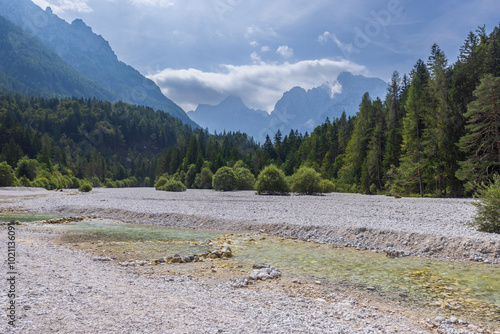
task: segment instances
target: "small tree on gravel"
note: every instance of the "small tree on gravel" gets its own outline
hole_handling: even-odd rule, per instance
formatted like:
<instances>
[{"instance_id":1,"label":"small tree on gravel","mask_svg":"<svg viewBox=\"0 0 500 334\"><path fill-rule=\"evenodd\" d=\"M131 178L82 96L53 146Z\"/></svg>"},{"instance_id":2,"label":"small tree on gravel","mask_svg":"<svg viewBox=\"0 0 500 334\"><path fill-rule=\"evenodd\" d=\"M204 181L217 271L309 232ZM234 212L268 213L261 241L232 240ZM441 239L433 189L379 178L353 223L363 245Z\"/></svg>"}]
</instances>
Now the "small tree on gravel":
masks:
<instances>
[{"instance_id":1,"label":"small tree on gravel","mask_svg":"<svg viewBox=\"0 0 500 334\"><path fill-rule=\"evenodd\" d=\"M231 191L237 189L237 178L232 168L226 166L218 169L213 178L212 185L214 190L219 191Z\"/></svg>"},{"instance_id":2,"label":"small tree on gravel","mask_svg":"<svg viewBox=\"0 0 500 334\"><path fill-rule=\"evenodd\" d=\"M186 186L181 182L173 179L169 179L164 185L157 189L159 190L173 192L183 192L187 190Z\"/></svg>"},{"instance_id":3,"label":"small tree on gravel","mask_svg":"<svg viewBox=\"0 0 500 334\"><path fill-rule=\"evenodd\" d=\"M493 182L489 184L482 184L477 191L475 196L479 198L479 201L472 203L477 207L477 212L471 225L478 229L479 231L493 233L500 233L500 175L496 174L493 178Z\"/></svg>"},{"instance_id":4,"label":"small tree on gravel","mask_svg":"<svg viewBox=\"0 0 500 334\"><path fill-rule=\"evenodd\" d=\"M15 186L17 182L16 178L14 174L14 170L12 169L10 165L8 165L5 161L0 163L0 187L11 186Z\"/></svg>"},{"instance_id":5,"label":"small tree on gravel","mask_svg":"<svg viewBox=\"0 0 500 334\"><path fill-rule=\"evenodd\" d=\"M197 173L195 180L195 184L196 188L201 189L211 189L212 187L212 183L213 175L212 171L208 168L204 167L198 175Z\"/></svg>"},{"instance_id":6,"label":"small tree on gravel","mask_svg":"<svg viewBox=\"0 0 500 334\"><path fill-rule=\"evenodd\" d=\"M270 165L265 167L259 175L257 180L256 187L257 193L260 195L264 194L275 195L288 195L290 191L290 188L286 179L286 177L283 171L279 169L274 165Z\"/></svg>"},{"instance_id":7,"label":"small tree on gravel","mask_svg":"<svg viewBox=\"0 0 500 334\"><path fill-rule=\"evenodd\" d=\"M79 190L81 192L89 192L93 189L91 184L87 182L85 182L80 185Z\"/></svg>"},{"instance_id":8,"label":"small tree on gravel","mask_svg":"<svg viewBox=\"0 0 500 334\"><path fill-rule=\"evenodd\" d=\"M291 188L292 192L310 195L313 194L322 193L323 191L321 184L321 175L312 168L308 167L302 167L291 177Z\"/></svg>"},{"instance_id":9,"label":"small tree on gravel","mask_svg":"<svg viewBox=\"0 0 500 334\"><path fill-rule=\"evenodd\" d=\"M244 167L239 167L234 170L235 175L237 178L237 189L240 190L253 190L255 186L255 182L256 182L254 175L252 174L250 170Z\"/></svg>"}]
</instances>

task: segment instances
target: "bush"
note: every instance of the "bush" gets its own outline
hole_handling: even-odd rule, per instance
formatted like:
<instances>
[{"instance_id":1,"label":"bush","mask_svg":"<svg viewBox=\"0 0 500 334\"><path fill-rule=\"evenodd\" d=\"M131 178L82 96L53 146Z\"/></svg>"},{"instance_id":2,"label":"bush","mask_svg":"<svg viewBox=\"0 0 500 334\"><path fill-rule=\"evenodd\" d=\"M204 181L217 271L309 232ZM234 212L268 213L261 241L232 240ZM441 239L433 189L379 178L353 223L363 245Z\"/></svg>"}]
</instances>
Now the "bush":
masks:
<instances>
[{"instance_id":1,"label":"bush","mask_svg":"<svg viewBox=\"0 0 500 334\"><path fill-rule=\"evenodd\" d=\"M493 179L493 182L488 185L483 183L477 190L476 195L480 200L472 204L476 205L477 211L471 224L480 231L492 233L500 233L500 175L496 174Z\"/></svg>"},{"instance_id":2,"label":"bush","mask_svg":"<svg viewBox=\"0 0 500 334\"><path fill-rule=\"evenodd\" d=\"M260 195L264 194L281 195L286 195L289 193L290 189L284 173L283 171L279 169L274 165L270 165L265 167L259 175L257 180L256 187L257 193Z\"/></svg>"},{"instance_id":3,"label":"bush","mask_svg":"<svg viewBox=\"0 0 500 334\"><path fill-rule=\"evenodd\" d=\"M157 190L161 190L159 188L163 187L168 181L170 179L165 176L161 176L155 184L156 185L154 185Z\"/></svg>"},{"instance_id":4,"label":"bush","mask_svg":"<svg viewBox=\"0 0 500 334\"><path fill-rule=\"evenodd\" d=\"M234 172L237 179L237 189L240 190L253 190L255 186L255 182L256 182L254 175L251 173L249 169L242 167L238 167Z\"/></svg>"},{"instance_id":5,"label":"bush","mask_svg":"<svg viewBox=\"0 0 500 334\"><path fill-rule=\"evenodd\" d=\"M321 188L323 193L332 193L336 191L336 188L332 181L328 180L321 180L320 185Z\"/></svg>"},{"instance_id":6,"label":"bush","mask_svg":"<svg viewBox=\"0 0 500 334\"><path fill-rule=\"evenodd\" d=\"M237 179L235 174L232 168L228 167L220 167L217 171L213 177L212 185L214 190L219 191L231 191L237 189Z\"/></svg>"},{"instance_id":7,"label":"bush","mask_svg":"<svg viewBox=\"0 0 500 334\"><path fill-rule=\"evenodd\" d=\"M19 185L23 187L31 187L32 185L30 181L27 177L23 175L19 180Z\"/></svg>"},{"instance_id":8,"label":"bush","mask_svg":"<svg viewBox=\"0 0 500 334\"><path fill-rule=\"evenodd\" d=\"M167 181L161 186L156 188L157 190L173 192L182 192L187 190L186 186L181 182L173 179L167 179Z\"/></svg>"},{"instance_id":9,"label":"bush","mask_svg":"<svg viewBox=\"0 0 500 334\"><path fill-rule=\"evenodd\" d=\"M31 159L27 159L29 158L25 157L18 161L16 171L16 175L18 179L19 179L24 176L30 180L28 181L33 181L37 176L37 164L38 164L37 160Z\"/></svg>"},{"instance_id":10,"label":"bush","mask_svg":"<svg viewBox=\"0 0 500 334\"><path fill-rule=\"evenodd\" d=\"M317 193L322 193L321 180L321 175L312 168L308 167L302 167L292 176L291 183L291 188L292 192L310 195Z\"/></svg>"},{"instance_id":11,"label":"bush","mask_svg":"<svg viewBox=\"0 0 500 334\"><path fill-rule=\"evenodd\" d=\"M82 182L78 190L81 192L89 192L93 189L91 184L87 182Z\"/></svg>"},{"instance_id":12,"label":"bush","mask_svg":"<svg viewBox=\"0 0 500 334\"><path fill-rule=\"evenodd\" d=\"M14 171L11 166L7 164L8 163L4 161L0 163L0 187L12 186L16 186L17 180L14 174Z\"/></svg>"},{"instance_id":13,"label":"bush","mask_svg":"<svg viewBox=\"0 0 500 334\"><path fill-rule=\"evenodd\" d=\"M211 189L212 187L212 183L213 175L212 171L209 168L205 167L201 170L201 172L197 174L195 180L195 184L196 188L201 189Z\"/></svg>"}]
</instances>

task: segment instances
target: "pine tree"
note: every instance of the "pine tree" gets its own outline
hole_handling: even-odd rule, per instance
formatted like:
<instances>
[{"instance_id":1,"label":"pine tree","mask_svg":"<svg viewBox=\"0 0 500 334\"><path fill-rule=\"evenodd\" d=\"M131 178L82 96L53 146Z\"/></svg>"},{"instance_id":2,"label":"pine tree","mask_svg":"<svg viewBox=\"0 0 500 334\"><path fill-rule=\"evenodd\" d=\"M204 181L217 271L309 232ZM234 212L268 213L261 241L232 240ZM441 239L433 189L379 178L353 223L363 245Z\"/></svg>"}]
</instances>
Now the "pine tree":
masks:
<instances>
[{"instance_id":1,"label":"pine tree","mask_svg":"<svg viewBox=\"0 0 500 334\"><path fill-rule=\"evenodd\" d=\"M430 79L428 82L429 106L427 112L423 117L424 129L422 139L424 159L426 182L429 186L435 182L436 196L441 196L446 189L446 172L449 171L452 162L455 158L453 153L454 149L454 142L451 141L447 131L450 122L449 113L448 97L449 87L446 73L447 69L447 60L444 53L437 44L433 44L427 66L430 71ZM451 174L453 178L454 170Z\"/></svg>"},{"instance_id":2,"label":"pine tree","mask_svg":"<svg viewBox=\"0 0 500 334\"><path fill-rule=\"evenodd\" d=\"M387 130L386 137L387 138L384 152L383 166L386 171L392 166L398 167L401 151L402 136L401 131L401 124L403 116L401 102L401 80L397 71L396 70L393 74L386 98L386 106L387 110L386 123L386 128Z\"/></svg>"},{"instance_id":3,"label":"pine tree","mask_svg":"<svg viewBox=\"0 0 500 334\"><path fill-rule=\"evenodd\" d=\"M363 166L367 152L367 147L373 131L374 117L374 109L369 94L365 93L363 96L358 115L355 124L353 133L347 145L345 158L344 159L344 165L340 171L339 176L346 185L358 185L361 177Z\"/></svg>"},{"instance_id":4,"label":"pine tree","mask_svg":"<svg viewBox=\"0 0 500 334\"><path fill-rule=\"evenodd\" d=\"M460 139L459 146L467 155L467 160L460 162L460 169L456 174L459 179L467 181L466 186L466 190L471 191L482 182L490 179L496 173L500 172L500 77L494 77L490 74L482 78L480 86L473 92L477 100L469 104L468 111L465 115L467 119L467 134Z\"/></svg>"},{"instance_id":5,"label":"pine tree","mask_svg":"<svg viewBox=\"0 0 500 334\"><path fill-rule=\"evenodd\" d=\"M422 167L421 163L422 153L422 146L421 139L423 131L423 127L422 120L425 114L427 107L428 96L426 94L426 86L429 78L429 74L426 65L422 60L418 60L413 70L412 79L408 93L408 98L405 104L406 115L403 121L403 130L402 134L403 140L402 149L402 153L398 170L397 183L401 184L406 192L413 192L417 191L422 197L424 193L422 178Z\"/></svg>"}]
</instances>

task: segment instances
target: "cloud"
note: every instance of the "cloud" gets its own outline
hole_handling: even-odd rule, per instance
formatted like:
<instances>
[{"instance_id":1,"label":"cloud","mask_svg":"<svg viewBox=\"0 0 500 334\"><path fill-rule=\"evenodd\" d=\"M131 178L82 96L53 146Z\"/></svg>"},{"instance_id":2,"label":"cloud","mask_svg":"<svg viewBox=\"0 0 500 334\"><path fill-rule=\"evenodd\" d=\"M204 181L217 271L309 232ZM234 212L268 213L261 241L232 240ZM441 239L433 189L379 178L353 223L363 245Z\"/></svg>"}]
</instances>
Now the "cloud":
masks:
<instances>
[{"instance_id":1,"label":"cloud","mask_svg":"<svg viewBox=\"0 0 500 334\"><path fill-rule=\"evenodd\" d=\"M256 41L253 41L248 44L253 47L258 47L259 45L260 44Z\"/></svg>"},{"instance_id":2,"label":"cloud","mask_svg":"<svg viewBox=\"0 0 500 334\"><path fill-rule=\"evenodd\" d=\"M191 68L178 70L169 68L148 76L159 85L164 94L186 110L194 110L198 104L210 104L215 105L228 96L233 95L240 96L247 105L252 108L261 109L272 111L275 103L280 99L283 93L296 86L308 89L319 86L328 81L335 82L339 73L347 71L357 74L368 74L365 67L345 60L318 59L320 60L306 60L294 63L287 63L277 64L261 62L257 64L237 66L233 65L221 65L219 72L206 72Z\"/></svg>"},{"instance_id":3,"label":"cloud","mask_svg":"<svg viewBox=\"0 0 500 334\"><path fill-rule=\"evenodd\" d=\"M292 57L294 53L294 50L291 48L287 46L279 46L277 50L277 53L283 57L283 58L287 59Z\"/></svg>"},{"instance_id":4,"label":"cloud","mask_svg":"<svg viewBox=\"0 0 500 334\"><path fill-rule=\"evenodd\" d=\"M89 4L88 5L89 0L33 0L33 2L43 9L50 6L53 12L58 15L68 11L76 12L81 13L89 13L93 11Z\"/></svg>"},{"instance_id":5,"label":"cloud","mask_svg":"<svg viewBox=\"0 0 500 334\"><path fill-rule=\"evenodd\" d=\"M332 41L336 44L339 49L343 51L344 55L348 55L352 53L353 51L353 47L352 43L346 44L342 43L336 36L336 35L327 31L326 30L323 34L318 37L318 41L322 44L326 44Z\"/></svg>"},{"instance_id":6,"label":"cloud","mask_svg":"<svg viewBox=\"0 0 500 334\"><path fill-rule=\"evenodd\" d=\"M257 52L253 52L250 56L251 60L254 62L259 62L261 61L261 57L259 56Z\"/></svg>"},{"instance_id":7,"label":"cloud","mask_svg":"<svg viewBox=\"0 0 500 334\"><path fill-rule=\"evenodd\" d=\"M264 53L271 51L271 48L268 46L262 46L261 48L261 52Z\"/></svg>"}]
</instances>

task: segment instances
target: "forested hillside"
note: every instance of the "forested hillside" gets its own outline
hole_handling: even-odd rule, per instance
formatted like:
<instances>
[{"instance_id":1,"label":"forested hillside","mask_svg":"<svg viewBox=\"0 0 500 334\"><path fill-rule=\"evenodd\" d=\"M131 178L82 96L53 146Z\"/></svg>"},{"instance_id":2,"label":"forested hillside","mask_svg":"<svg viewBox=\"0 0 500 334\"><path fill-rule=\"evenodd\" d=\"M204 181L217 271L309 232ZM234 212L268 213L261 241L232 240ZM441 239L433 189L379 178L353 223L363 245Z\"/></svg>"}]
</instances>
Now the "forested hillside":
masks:
<instances>
[{"instance_id":1,"label":"forested hillside","mask_svg":"<svg viewBox=\"0 0 500 334\"><path fill-rule=\"evenodd\" d=\"M69 96L81 97L90 96L105 100L119 99L117 95L112 93L80 74L55 53L43 46L40 42L0 15L0 91L12 91L34 96L58 97Z\"/></svg>"},{"instance_id":2,"label":"forested hillside","mask_svg":"<svg viewBox=\"0 0 500 334\"><path fill-rule=\"evenodd\" d=\"M332 181L335 191L428 196L469 196L478 184L492 179L500 170L500 30L497 26L489 35L483 27L470 33L460 51L460 58L452 66L439 46L434 45L427 60L418 60L409 75L393 74L385 101L373 100L365 93L355 117L342 116L316 127L312 133L303 135L292 129L288 134L277 133L260 147L244 133L209 134L206 130L193 130L169 115L147 108L95 100L26 98L10 95L0 95L0 162L3 161L0 175L10 168L12 176L11 184L35 185L49 187L71 186L67 180L90 179L94 185L117 186L151 186L156 178L166 174L190 187L201 187L197 180L227 166L247 167L256 177L266 165L275 164L289 177L302 166L313 167L324 178ZM30 174L26 165L38 172Z\"/></svg>"}]
</instances>

